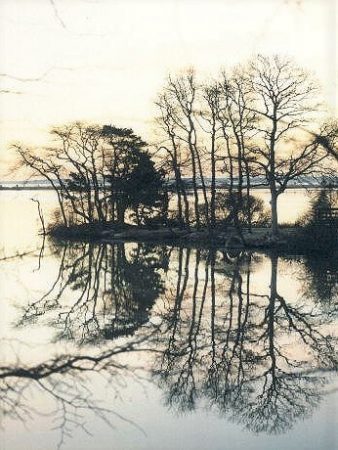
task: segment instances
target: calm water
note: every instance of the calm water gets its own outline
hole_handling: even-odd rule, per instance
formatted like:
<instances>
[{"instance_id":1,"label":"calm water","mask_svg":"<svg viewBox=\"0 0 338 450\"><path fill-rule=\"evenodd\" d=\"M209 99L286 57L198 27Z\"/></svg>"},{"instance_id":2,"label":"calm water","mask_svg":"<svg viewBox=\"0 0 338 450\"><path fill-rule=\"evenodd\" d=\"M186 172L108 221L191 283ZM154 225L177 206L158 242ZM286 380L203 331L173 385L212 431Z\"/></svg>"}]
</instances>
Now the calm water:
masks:
<instances>
[{"instance_id":1,"label":"calm water","mask_svg":"<svg viewBox=\"0 0 338 450\"><path fill-rule=\"evenodd\" d=\"M1 261L1 306L0 317L1 343L0 381L1 397L1 431L0 448L4 450L95 449L256 449L332 450L338 447L337 381L338 353L337 329L338 311L338 279L337 258L267 255L256 253L230 254L226 252L129 243L116 245L62 244L46 241L42 252L35 204L30 201L31 193L0 193L1 217L1 255L8 258ZM52 193L42 192L40 196L46 218L50 215L54 205ZM288 201L290 211L308 200L290 194Z\"/></svg>"}]
</instances>

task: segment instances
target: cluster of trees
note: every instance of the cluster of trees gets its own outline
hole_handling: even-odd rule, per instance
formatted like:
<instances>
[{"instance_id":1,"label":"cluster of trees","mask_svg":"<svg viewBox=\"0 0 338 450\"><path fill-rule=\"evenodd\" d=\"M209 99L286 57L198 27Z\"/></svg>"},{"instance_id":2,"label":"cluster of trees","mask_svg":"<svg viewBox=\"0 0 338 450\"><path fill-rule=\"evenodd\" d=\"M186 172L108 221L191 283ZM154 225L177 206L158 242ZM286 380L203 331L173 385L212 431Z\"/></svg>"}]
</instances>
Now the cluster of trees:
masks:
<instances>
[{"instance_id":1,"label":"cluster of trees","mask_svg":"<svg viewBox=\"0 0 338 450\"><path fill-rule=\"evenodd\" d=\"M194 71L190 70L175 78L169 76L167 83L157 101L160 114L158 119L163 139L161 148L166 164L175 179L177 198L177 212L179 220L187 222L191 216L186 190L181 178L191 176L194 202L193 215L198 228L202 222L213 230L217 221L217 176L224 174L229 180L227 203L231 205L229 217L235 226L239 227L243 213L247 225L251 227L253 208L257 205L250 199L252 177L260 176L263 184L269 188L271 208L271 230L273 235L278 235L278 197L285 191L289 182L302 175L314 175L322 172L324 160L334 155L337 136L337 124L333 121L318 127L317 133L307 131L306 125L318 111L318 94L316 85L307 74L290 60L276 56L271 58L259 56L247 64L237 67L228 73L222 72L218 79L201 83L197 81ZM207 176L211 178L209 196L206 181Z\"/></svg>"},{"instance_id":2,"label":"cluster of trees","mask_svg":"<svg viewBox=\"0 0 338 450\"><path fill-rule=\"evenodd\" d=\"M162 173L156 169L154 164L146 147L146 143L130 129L123 129L110 126L95 126L77 122L61 127L52 129L51 133L54 139L55 145L51 147L45 148L43 152L31 149L18 144L15 147L20 159L20 165L31 169L33 174L40 176L47 180L55 190L59 205L59 220L66 226L82 223L105 222L111 222L124 223L127 210L133 215L138 224L152 214L152 210L162 206Z\"/></svg>"},{"instance_id":3,"label":"cluster of trees","mask_svg":"<svg viewBox=\"0 0 338 450\"><path fill-rule=\"evenodd\" d=\"M174 220L180 226L205 227L212 233L221 222L235 226L240 233L243 224L250 228L262 211L262 205L252 194L252 181L254 177L270 190L270 219L272 236L278 235L278 199L290 182L300 176L334 172L334 165L325 163L331 158L338 159L336 149L338 124L334 121L314 126L314 116L318 115L317 86L303 70L286 58L258 56L250 62L221 74L217 79L199 82L191 69L176 77L169 77L156 102L158 110L157 124L158 138L155 155L152 159L145 142L130 129L123 129L112 126L90 126L80 122L51 130L56 145L37 153L20 145L16 146L22 164L47 179L56 190L60 207L60 215L66 227L75 223L108 222L124 223L128 209L128 219L141 224L154 217L155 212L162 223ZM227 190L218 190L219 179L226 180ZM307 131L309 122L316 132ZM166 178L169 182L165 187L162 181Z\"/></svg>"}]
</instances>

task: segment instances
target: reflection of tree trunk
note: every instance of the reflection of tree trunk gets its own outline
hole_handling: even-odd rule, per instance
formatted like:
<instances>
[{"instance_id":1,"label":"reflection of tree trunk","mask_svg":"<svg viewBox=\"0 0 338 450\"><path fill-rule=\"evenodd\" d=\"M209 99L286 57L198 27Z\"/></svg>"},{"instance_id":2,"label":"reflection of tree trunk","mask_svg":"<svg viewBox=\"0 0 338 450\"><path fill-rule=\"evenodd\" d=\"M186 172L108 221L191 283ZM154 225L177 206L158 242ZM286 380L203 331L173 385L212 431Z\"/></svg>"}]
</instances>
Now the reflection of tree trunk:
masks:
<instances>
[{"instance_id":1,"label":"reflection of tree trunk","mask_svg":"<svg viewBox=\"0 0 338 450\"><path fill-rule=\"evenodd\" d=\"M188 337L189 353L188 363L191 370L196 360L196 356L198 349L198 343L197 345L201 325L204 307L209 279L209 273L208 264L205 264L205 277L201 297L200 305L198 310L198 306L199 278L199 271L201 259L201 253L200 249L196 249L196 255L194 275L194 284L192 298L192 302L191 323Z\"/></svg>"},{"instance_id":2,"label":"reflection of tree trunk","mask_svg":"<svg viewBox=\"0 0 338 450\"><path fill-rule=\"evenodd\" d=\"M277 289L277 279L278 257L276 254L271 254L271 272L270 291L268 311L268 322L267 327L269 351L269 356L271 360L271 367L270 371L272 378L272 383L274 383L276 366L275 344L274 340L275 334L275 310L276 300L278 296Z\"/></svg>"},{"instance_id":3,"label":"reflection of tree trunk","mask_svg":"<svg viewBox=\"0 0 338 450\"><path fill-rule=\"evenodd\" d=\"M247 325L249 316L250 302L250 281L251 269L250 264L251 260L251 256L249 253L248 258L248 264L245 282L246 295L245 295L246 301L244 305L243 298L242 284L240 284L241 291L240 296L242 308L244 309L239 320L240 335L239 340L239 344L240 346L238 354L239 364L239 377L240 373L244 378L243 359L243 350L246 342L245 337L246 339Z\"/></svg>"},{"instance_id":4,"label":"reflection of tree trunk","mask_svg":"<svg viewBox=\"0 0 338 450\"><path fill-rule=\"evenodd\" d=\"M200 249L196 249L194 277L194 283L192 295L192 304L191 323L189 335L189 345L191 348L192 342L191 343L192 340L193 330L195 326L195 320L197 297L199 281L199 273L200 257L201 259L200 253Z\"/></svg>"},{"instance_id":5,"label":"reflection of tree trunk","mask_svg":"<svg viewBox=\"0 0 338 450\"><path fill-rule=\"evenodd\" d=\"M215 275L215 251L211 249L210 254L210 269L211 291L211 334L212 356L212 367L215 363L216 352L215 331L215 325L216 303L216 298Z\"/></svg>"},{"instance_id":6,"label":"reflection of tree trunk","mask_svg":"<svg viewBox=\"0 0 338 450\"><path fill-rule=\"evenodd\" d=\"M278 261L278 257L276 254L272 254L271 257L271 272L270 291L270 298L272 298L276 299L277 295L277 273Z\"/></svg>"},{"instance_id":7,"label":"reflection of tree trunk","mask_svg":"<svg viewBox=\"0 0 338 450\"><path fill-rule=\"evenodd\" d=\"M229 310L229 325L226 337L226 345L223 350L223 359L227 351L230 351L230 346L233 340L232 350L227 362L226 379L228 380L231 374L231 370L237 366L233 362L243 350L240 346L239 352L237 352L238 346L243 342L246 322L248 311L246 308L245 313L245 319L243 323L242 318L243 302L242 281L242 277L240 271L240 261L237 260L234 266L231 283L229 294L230 303ZM234 298L235 293L238 300L237 306L235 305ZM239 361L240 366L237 371L241 370L241 361ZM237 318L235 315L237 308ZM238 380L240 374L238 372ZM234 324L237 328L233 327Z\"/></svg>"},{"instance_id":8,"label":"reflection of tree trunk","mask_svg":"<svg viewBox=\"0 0 338 450\"><path fill-rule=\"evenodd\" d=\"M182 302L186 289L189 276L190 248L186 248L186 255L184 267L183 266L184 249L181 246L179 249L179 255L178 259L179 263L178 270L178 275L176 289L175 302L172 321L173 321L172 335L169 339L168 348L171 349L175 342L177 328L179 324L180 318L180 314ZM183 283L182 280L182 272L183 274Z\"/></svg>"}]
</instances>

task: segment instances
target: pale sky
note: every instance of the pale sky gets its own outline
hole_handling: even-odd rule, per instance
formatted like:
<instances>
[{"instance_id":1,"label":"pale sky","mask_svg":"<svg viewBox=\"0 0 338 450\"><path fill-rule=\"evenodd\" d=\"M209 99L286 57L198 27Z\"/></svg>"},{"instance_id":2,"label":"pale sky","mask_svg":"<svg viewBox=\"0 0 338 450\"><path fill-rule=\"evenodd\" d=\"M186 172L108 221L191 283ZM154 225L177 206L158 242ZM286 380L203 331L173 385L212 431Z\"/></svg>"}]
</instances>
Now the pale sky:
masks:
<instances>
[{"instance_id":1,"label":"pale sky","mask_svg":"<svg viewBox=\"0 0 338 450\"><path fill-rule=\"evenodd\" d=\"M152 120L155 113L153 102L167 74L192 65L203 75L214 75L223 67L230 67L249 58L256 53L289 55L319 79L331 114L338 115L338 103L336 89L337 69L337 20L338 0L114 0L0 0L0 174L4 171L10 158L8 148L10 142L17 141L38 144L45 141L49 126L76 120L104 123L133 128L147 140L151 140Z\"/></svg>"}]
</instances>

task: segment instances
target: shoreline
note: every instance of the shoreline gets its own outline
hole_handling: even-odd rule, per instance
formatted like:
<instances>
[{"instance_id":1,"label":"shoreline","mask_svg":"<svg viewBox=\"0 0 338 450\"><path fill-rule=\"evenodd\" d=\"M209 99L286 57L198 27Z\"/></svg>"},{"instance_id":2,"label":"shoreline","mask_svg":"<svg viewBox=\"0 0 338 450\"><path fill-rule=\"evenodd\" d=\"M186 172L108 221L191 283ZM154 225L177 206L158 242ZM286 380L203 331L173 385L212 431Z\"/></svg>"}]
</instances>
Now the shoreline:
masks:
<instances>
[{"instance_id":1,"label":"shoreline","mask_svg":"<svg viewBox=\"0 0 338 450\"><path fill-rule=\"evenodd\" d=\"M235 249L248 250L263 249L261 250L302 251L319 251L315 247L304 246L304 241L308 241L305 236L306 230L302 227L291 226L281 228L277 239L271 238L270 228L259 227L248 230L243 228L242 233L243 239L241 239L233 226L226 229L217 229L211 234L207 229L185 229L176 227L168 228L151 228L142 226L107 224L96 223L96 224L74 226L70 227L59 226L49 231L49 235L54 239L75 241L105 243L130 242L143 242L195 246Z\"/></svg>"}]
</instances>

